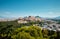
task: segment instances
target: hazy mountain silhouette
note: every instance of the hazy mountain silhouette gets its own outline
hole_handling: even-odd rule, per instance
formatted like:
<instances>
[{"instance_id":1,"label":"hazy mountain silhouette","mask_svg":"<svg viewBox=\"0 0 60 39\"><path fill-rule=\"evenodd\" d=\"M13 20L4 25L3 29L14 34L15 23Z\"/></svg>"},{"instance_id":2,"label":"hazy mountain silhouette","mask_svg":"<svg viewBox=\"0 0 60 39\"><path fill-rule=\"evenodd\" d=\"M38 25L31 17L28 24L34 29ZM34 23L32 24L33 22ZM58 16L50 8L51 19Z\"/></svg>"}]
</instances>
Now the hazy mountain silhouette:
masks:
<instances>
[{"instance_id":1,"label":"hazy mountain silhouette","mask_svg":"<svg viewBox=\"0 0 60 39\"><path fill-rule=\"evenodd\" d=\"M60 19L60 16L59 16L54 19Z\"/></svg>"}]
</instances>

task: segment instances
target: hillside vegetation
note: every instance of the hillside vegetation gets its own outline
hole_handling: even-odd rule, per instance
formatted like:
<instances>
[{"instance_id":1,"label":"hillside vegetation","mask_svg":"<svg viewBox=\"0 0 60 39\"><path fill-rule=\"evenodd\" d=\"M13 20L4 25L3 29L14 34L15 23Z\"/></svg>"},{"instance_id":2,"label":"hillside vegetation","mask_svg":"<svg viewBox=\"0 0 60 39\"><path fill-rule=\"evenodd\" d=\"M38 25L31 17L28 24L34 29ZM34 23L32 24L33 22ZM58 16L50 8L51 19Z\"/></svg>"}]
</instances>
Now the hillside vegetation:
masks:
<instances>
[{"instance_id":1,"label":"hillside vegetation","mask_svg":"<svg viewBox=\"0 0 60 39\"><path fill-rule=\"evenodd\" d=\"M0 22L0 39L60 39L60 32L56 32L47 30L48 29L43 29L39 26L32 26L33 23L29 23L28 22L29 26L25 26L28 24L19 24L15 21L11 21L9 22Z\"/></svg>"}]
</instances>

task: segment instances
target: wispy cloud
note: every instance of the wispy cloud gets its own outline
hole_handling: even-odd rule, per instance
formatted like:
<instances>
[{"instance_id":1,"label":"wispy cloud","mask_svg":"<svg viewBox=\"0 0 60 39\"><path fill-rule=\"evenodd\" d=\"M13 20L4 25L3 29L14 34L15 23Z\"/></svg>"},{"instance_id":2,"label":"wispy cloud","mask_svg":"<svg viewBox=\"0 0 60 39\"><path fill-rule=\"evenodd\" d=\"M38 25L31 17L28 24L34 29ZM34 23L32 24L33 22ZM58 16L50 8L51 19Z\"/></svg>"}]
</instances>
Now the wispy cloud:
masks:
<instances>
[{"instance_id":1,"label":"wispy cloud","mask_svg":"<svg viewBox=\"0 0 60 39\"><path fill-rule=\"evenodd\" d=\"M51 11L47 13L50 14L50 15L55 13Z\"/></svg>"},{"instance_id":2,"label":"wispy cloud","mask_svg":"<svg viewBox=\"0 0 60 39\"><path fill-rule=\"evenodd\" d=\"M0 16L7 17L9 17L11 14L11 12L5 11L7 12L2 12Z\"/></svg>"},{"instance_id":3,"label":"wispy cloud","mask_svg":"<svg viewBox=\"0 0 60 39\"><path fill-rule=\"evenodd\" d=\"M11 14L11 12L7 12L9 11L5 12L3 12L7 15Z\"/></svg>"}]
</instances>

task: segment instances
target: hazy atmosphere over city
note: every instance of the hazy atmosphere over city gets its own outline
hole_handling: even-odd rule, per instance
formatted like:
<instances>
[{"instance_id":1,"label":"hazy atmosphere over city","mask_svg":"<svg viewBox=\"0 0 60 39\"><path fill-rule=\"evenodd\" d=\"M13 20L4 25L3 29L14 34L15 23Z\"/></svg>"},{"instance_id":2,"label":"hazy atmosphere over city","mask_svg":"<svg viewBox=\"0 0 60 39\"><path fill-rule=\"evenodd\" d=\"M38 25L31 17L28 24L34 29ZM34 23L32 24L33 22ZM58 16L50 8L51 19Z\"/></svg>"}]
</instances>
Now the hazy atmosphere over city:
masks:
<instances>
[{"instance_id":1,"label":"hazy atmosphere over city","mask_svg":"<svg viewBox=\"0 0 60 39\"><path fill-rule=\"evenodd\" d=\"M9 17L7 18L16 17L17 18L18 17L31 16L35 16L46 17L51 18L60 16L60 0L0 0L0 16L3 17Z\"/></svg>"}]
</instances>

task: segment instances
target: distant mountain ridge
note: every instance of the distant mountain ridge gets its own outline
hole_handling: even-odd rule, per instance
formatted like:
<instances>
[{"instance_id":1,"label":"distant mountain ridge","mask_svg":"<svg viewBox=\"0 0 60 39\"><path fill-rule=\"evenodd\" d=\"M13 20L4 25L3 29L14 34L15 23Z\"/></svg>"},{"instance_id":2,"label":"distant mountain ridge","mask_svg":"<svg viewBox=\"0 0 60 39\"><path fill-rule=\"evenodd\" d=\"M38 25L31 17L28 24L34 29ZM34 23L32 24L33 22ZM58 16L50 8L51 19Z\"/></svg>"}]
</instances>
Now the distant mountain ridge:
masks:
<instances>
[{"instance_id":1,"label":"distant mountain ridge","mask_svg":"<svg viewBox=\"0 0 60 39\"><path fill-rule=\"evenodd\" d=\"M8 21L6 20L10 21L13 21L17 19L18 18L11 18L0 16L0 22L3 21Z\"/></svg>"},{"instance_id":2,"label":"distant mountain ridge","mask_svg":"<svg viewBox=\"0 0 60 39\"><path fill-rule=\"evenodd\" d=\"M54 19L60 19L60 16L59 16Z\"/></svg>"}]
</instances>

